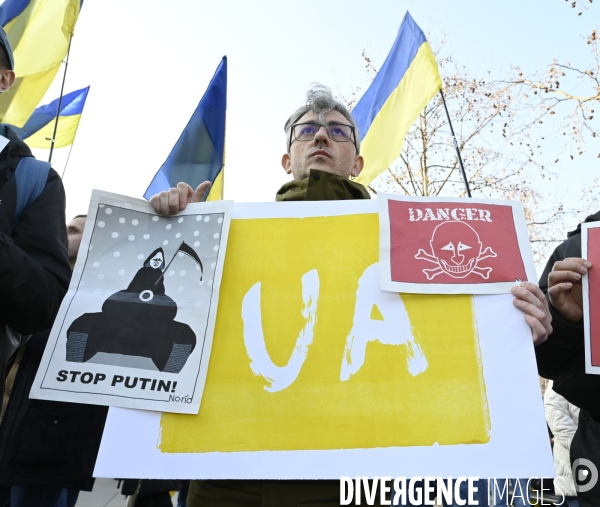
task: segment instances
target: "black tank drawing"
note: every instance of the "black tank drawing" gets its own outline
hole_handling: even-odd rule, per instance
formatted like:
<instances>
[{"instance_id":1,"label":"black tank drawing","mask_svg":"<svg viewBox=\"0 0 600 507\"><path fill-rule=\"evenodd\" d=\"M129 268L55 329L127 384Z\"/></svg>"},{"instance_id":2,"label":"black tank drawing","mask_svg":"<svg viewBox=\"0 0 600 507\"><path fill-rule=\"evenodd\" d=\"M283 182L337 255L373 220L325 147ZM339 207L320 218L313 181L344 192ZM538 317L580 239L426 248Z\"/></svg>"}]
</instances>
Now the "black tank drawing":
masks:
<instances>
[{"instance_id":1,"label":"black tank drawing","mask_svg":"<svg viewBox=\"0 0 600 507\"><path fill-rule=\"evenodd\" d=\"M165 292L163 280L164 273L179 252L185 254L197 261L202 271L202 264L198 256L192 248L182 242L174 257L165 268L164 250L160 247L150 254L127 288L113 294L105 300L100 313L86 313L74 320L67 332L66 360L72 362L88 362L98 353L123 355L150 359L158 371L176 373L180 372L196 345L196 335L188 325L174 320L177 313L177 304Z\"/></svg>"}]
</instances>

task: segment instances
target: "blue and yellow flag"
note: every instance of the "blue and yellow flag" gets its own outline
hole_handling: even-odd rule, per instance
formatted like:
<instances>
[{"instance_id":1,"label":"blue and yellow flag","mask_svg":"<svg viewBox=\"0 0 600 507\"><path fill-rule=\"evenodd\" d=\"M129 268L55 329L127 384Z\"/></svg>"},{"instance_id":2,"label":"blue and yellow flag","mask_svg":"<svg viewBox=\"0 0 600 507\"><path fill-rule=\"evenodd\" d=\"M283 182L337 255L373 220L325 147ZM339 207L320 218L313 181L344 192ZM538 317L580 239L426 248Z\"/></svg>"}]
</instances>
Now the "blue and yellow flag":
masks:
<instances>
[{"instance_id":1,"label":"blue and yellow flag","mask_svg":"<svg viewBox=\"0 0 600 507\"><path fill-rule=\"evenodd\" d=\"M438 66L430 46L424 34L407 11L393 46L383 65L368 89L353 110L352 114L357 124L361 138L361 152L366 164L357 181L367 186L394 161L400 154L406 134L423 109L442 87Z\"/></svg>"},{"instance_id":2,"label":"blue and yellow flag","mask_svg":"<svg viewBox=\"0 0 600 507\"><path fill-rule=\"evenodd\" d=\"M177 185L178 182L186 182L194 189L201 183L205 181L212 181L209 193L205 200L218 200L223 198L223 169L224 165L227 75L227 58L223 57L205 93L183 132L166 160L158 171L144 194L144 198L149 199L154 195Z\"/></svg>"},{"instance_id":3,"label":"blue and yellow flag","mask_svg":"<svg viewBox=\"0 0 600 507\"><path fill-rule=\"evenodd\" d=\"M32 148L50 149L57 115L58 115L58 123L54 148L61 148L73 143L90 87L86 87L63 96L59 110L59 99L36 109L27 122L22 128L13 127L21 138Z\"/></svg>"},{"instance_id":4,"label":"blue and yellow flag","mask_svg":"<svg viewBox=\"0 0 600 507\"><path fill-rule=\"evenodd\" d=\"M12 47L15 61L16 83L7 91L0 95L0 118L2 122L22 127L27 121L46 93L59 69L62 61L67 54L69 44L79 13L82 0L5 0L0 7L0 25L4 27Z\"/></svg>"}]
</instances>

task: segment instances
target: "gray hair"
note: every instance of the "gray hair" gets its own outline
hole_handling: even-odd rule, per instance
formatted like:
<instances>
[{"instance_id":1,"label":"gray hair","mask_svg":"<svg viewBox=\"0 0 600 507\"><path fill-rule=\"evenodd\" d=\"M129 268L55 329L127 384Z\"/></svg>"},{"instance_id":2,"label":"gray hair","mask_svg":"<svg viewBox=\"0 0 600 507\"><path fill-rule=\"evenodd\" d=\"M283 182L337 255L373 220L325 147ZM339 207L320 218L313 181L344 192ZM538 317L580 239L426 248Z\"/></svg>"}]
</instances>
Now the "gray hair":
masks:
<instances>
[{"instance_id":1,"label":"gray hair","mask_svg":"<svg viewBox=\"0 0 600 507\"><path fill-rule=\"evenodd\" d=\"M358 128L348 108L341 102L334 97L329 87L319 83L313 83L307 93L307 102L293 113L286 122L284 128L287 138L287 149L289 153L291 144L290 140L291 130L291 126L297 122L306 114L311 111L318 115L318 119L324 123L324 115L331 111L336 111L342 114L355 129L356 148L358 154L360 146L360 140Z\"/></svg>"}]
</instances>

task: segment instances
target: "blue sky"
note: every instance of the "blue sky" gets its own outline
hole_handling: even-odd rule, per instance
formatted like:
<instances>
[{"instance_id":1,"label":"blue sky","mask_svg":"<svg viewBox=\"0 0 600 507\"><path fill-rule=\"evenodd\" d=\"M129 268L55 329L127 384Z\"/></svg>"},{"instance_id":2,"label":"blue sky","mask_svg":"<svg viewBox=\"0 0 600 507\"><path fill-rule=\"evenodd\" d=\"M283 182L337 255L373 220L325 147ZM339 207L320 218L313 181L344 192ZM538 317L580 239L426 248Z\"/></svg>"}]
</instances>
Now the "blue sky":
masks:
<instances>
[{"instance_id":1,"label":"blue sky","mask_svg":"<svg viewBox=\"0 0 600 507\"><path fill-rule=\"evenodd\" d=\"M288 179L279 163L286 144L282 128L289 114L302 104L309 84L318 81L347 96L358 87L364 90L370 84L361 55L364 49L378 67L382 65L407 9L425 32L439 38L444 31L454 60L467 68L472 75L502 79L513 66L520 66L529 72L540 71L555 57L583 67L589 54L582 38L600 26L600 8L594 3L580 15L562 0L507 0L496 2L468 0L355 1L340 2L269 0L212 2L195 0L86 0L76 28L65 91L92 85L65 177L68 216L86 211L92 187L140 197L173 146L202 95L222 56L228 55L229 71L225 197L241 201L272 201L279 186ZM576 168L566 167L564 192L572 192L575 199L582 181L598 171L597 146L587 145L595 155L580 159ZM68 147L56 153L55 168L62 170L68 151ZM59 79L46 96L48 102L58 96ZM572 183L572 174L581 176L576 184Z\"/></svg>"}]
</instances>

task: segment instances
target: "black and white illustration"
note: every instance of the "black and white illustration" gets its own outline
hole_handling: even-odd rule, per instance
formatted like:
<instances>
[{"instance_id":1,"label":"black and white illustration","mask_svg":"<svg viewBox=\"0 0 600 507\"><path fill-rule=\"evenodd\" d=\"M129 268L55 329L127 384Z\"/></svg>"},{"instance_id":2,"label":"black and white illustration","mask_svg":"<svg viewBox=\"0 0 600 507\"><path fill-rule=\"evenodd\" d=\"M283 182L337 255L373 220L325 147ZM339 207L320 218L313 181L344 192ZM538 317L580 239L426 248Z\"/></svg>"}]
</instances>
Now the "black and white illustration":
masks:
<instances>
[{"instance_id":1,"label":"black and white illustration","mask_svg":"<svg viewBox=\"0 0 600 507\"><path fill-rule=\"evenodd\" d=\"M55 323L32 393L31 397L185 413L198 412L212 341L232 203L223 202L191 204L182 214L169 218L158 217L147 202L106 193L94 191L79 255L70 288Z\"/></svg>"}]
</instances>

